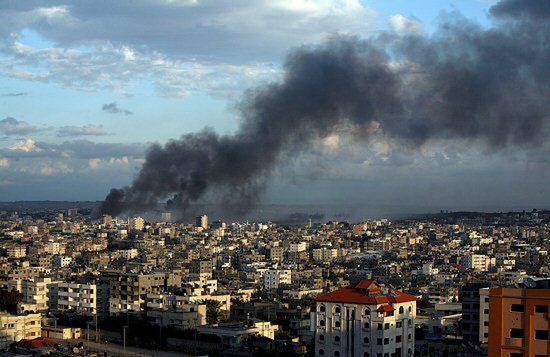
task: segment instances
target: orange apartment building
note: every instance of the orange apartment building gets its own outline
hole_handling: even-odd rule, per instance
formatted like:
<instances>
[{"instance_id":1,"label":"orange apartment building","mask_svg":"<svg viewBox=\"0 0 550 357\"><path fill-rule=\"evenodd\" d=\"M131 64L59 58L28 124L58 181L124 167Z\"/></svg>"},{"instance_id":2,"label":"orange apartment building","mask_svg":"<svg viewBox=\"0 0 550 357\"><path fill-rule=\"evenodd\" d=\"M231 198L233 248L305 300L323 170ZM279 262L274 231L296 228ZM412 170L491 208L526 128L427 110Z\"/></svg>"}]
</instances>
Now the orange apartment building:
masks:
<instances>
[{"instance_id":1,"label":"orange apartment building","mask_svg":"<svg viewBox=\"0 0 550 357\"><path fill-rule=\"evenodd\" d=\"M550 357L549 325L550 295L550 289L491 288L489 294L489 334L488 347L489 357Z\"/></svg>"}]
</instances>

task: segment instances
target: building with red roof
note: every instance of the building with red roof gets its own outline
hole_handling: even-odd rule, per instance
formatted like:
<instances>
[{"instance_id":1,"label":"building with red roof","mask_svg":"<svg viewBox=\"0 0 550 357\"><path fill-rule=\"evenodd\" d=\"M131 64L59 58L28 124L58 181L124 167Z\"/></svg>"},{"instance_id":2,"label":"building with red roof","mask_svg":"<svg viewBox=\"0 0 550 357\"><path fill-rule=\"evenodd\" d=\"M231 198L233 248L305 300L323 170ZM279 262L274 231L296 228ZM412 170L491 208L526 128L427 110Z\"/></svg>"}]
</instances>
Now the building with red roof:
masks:
<instances>
[{"instance_id":1,"label":"building with red roof","mask_svg":"<svg viewBox=\"0 0 550 357\"><path fill-rule=\"evenodd\" d=\"M316 310L312 315L312 328L315 332L315 356L387 357L394 356L412 356L414 352L414 325L416 314L416 305L417 297L407 294L395 289L383 286L373 280L364 280L352 286L340 289L316 297Z\"/></svg>"}]
</instances>

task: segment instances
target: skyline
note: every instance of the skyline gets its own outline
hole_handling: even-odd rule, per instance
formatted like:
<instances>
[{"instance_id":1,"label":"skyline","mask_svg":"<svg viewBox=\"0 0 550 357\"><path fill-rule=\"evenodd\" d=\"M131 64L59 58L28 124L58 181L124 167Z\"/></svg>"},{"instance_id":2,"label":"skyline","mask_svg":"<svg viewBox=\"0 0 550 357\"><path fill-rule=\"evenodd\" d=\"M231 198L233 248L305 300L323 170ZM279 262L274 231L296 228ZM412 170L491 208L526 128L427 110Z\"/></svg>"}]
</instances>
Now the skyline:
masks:
<instances>
[{"instance_id":1,"label":"skyline","mask_svg":"<svg viewBox=\"0 0 550 357\"><path fill-rule=\"evenodd\" d=\"M280 77L285 54L297 46L320 43L327 33L346 33L365 38L381 30L433 32L441 18L460 14L486 28L493 25L488 10L494 1L422 1L415 10L398 1L389 6L380 1L356 2L352 0L297 3L243 2L232 8L219 9L207 2L136 2L131 12L122 1L109 13L74 2L66 6L36 7L31 3L7 2L0 51L0 86L2 109L0 113L0 197L4 200L101 200L110 188L128 185L143 162L144 149L152 142L162 143L183 134L197 132L207 125L223 135L236 131L239 119L235 107L245 90ZM277 166L262 201L267 203L355 205L367 201L369 205L393 205L403 202L446 209L473 209L504 210L519 207L544 207L550 197L548 186L550 149L546 139L537 149L512 147L492 149L480 144L458 140L433 141L416 151L378 138L365 148L335 134L313 142L311 149L292 161ZM189 29L186 21L168 22L149 38L143 35L155 28L154 16L147 20L142 11L153 10L164 16L170 8L176 17L197 11L197 23L208 24L205 31ZM281 21L279 31L270 31L276 23L259 21L237 29L235 24L248 13L257 13L262 20ZM102 25L125 26L111 39L108 31L96 31ZM133 37L135 23L127 23L129 14L142 22L143 32ZM221 10L236 17L227 16L227 24L214 14ZM163 32L165 41L155 41ZM181 47L180 35L187 40Z\"/></svg>"}]
</instances>

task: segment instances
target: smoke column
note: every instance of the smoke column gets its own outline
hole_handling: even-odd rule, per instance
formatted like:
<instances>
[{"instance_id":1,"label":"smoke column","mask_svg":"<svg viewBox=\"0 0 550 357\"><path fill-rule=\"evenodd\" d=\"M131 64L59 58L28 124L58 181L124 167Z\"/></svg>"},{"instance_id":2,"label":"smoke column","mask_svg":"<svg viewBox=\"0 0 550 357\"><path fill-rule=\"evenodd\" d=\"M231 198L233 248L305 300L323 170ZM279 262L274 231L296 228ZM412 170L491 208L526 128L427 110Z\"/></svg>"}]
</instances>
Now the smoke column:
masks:
<instances>
[{"instance_id":1,"label":"smoke column","mask_svg":"<svg viewBox=\"0 0 550 357\"><path fill-rule=\"evenodd\" d=\"M167 142L164 146L154 145L149 149L146 160L131 186L111 190L102 205L102 212L117 215L124 212L136 212L156 207L159 201L168 199L168 204L175 209L181 209L214 189L227 189L244 202L252 202L260 190L262 179L268 176L277 163L300 154L312 141L329 135L343 126L350 127L358 137L366 140L374 129L391 139L416 147L432 139L457 139L483 142L488 148L495 149L511 145L536 147L546 136L550 112L550 0L503 0L490 8L494 26L486 30L457 15L453 20L445 21L436 32L430 35L385 33L366 40L352 37L335 37L318 47L304 47L293 51L286 59L282 81L246 92L240 106L242 122L235 134L221 136L208 129Z\"/></svg>"}]
</instances>

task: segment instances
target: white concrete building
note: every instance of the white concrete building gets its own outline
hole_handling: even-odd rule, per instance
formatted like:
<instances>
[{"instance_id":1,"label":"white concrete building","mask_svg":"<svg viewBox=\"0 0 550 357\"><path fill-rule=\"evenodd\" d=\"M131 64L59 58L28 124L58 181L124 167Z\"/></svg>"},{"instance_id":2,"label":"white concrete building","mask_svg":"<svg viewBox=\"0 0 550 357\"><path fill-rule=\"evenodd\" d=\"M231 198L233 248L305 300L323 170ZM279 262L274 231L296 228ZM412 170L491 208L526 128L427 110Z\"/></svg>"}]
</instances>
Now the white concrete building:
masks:
<instances>
[{"instance_id":1,"label":"white concrete building","mask_svg":"<svg viewBox=\"0 0 550 357\"><path fill-rule=\"evenodd\" d=\"M298 243L291 243L289 249L289 250L291 253L295 253L299 252L306 251L307 247L307 243L305 242L300 242Z\"/></svg>"},{"instance_id":2,"label":"white concrete building","mask_svg":"<svg viewBox=\"0 0 550 357\"><path fill-rule=\"evenodd\" d=\"M52 283L51 278L37 278L33 280L12 280L7 283L8 290L15 290L23 294L23 301L17 306L20 313L30 312L31 311L35 312L48 311L48 294L49 288Z\"/></svg>"},{"instance_id":3,"label":"white concrete building","mask_svg":"<svg viewBox=\"0 0 550 357\"><path fill-rule=\"evenodd\" d=\"M462 265L467 269L472 269L478 271L488 271L490 264L490 259L486 255L478 254L468 254L463 256L461 261Z\"/></svg>"},{"instance_id":4,"label":"white concrete building","mask_svg":"<svg viewBox=\"0 0 550 357\"><path fill-rule=\"evenodd\" d=\"M384 288L372 280L364 280L353 287L344 288L316 297L316 310L312 315L312 328L315 332L315 356L348 356L367 357L390 356L414 356L414 326L416 314L416 297L393 289Z\"/></svg>"},{"instance_id":5,"label":"white concrete building","mask_svg":"<svg viewBox=\"0 0 550 357\"><path fill-rule=\"evenodd\" d=\"M480 298L479 323L479 342L482 344L488 344L489 328L489 288L481 288L479 291Z\"/></svg>"},{"instance_id":6,"label":"white concrete building","mask_svg":"<svg viewBox=\"0 0 550 357\"><path fill-rule=\"evenodd\" d=\"M263 278L263 282L264 288L268 290L271 289L278 289L280 285L287 285L291 284L291 270L273 269L269 269L264 272Z\"/></svg>"},{"instance_id":7,"label":"white concrete building","mask_svg":"<svg viewBox=\"0 0 550 357\"><path fill-rule=\"evenodd\" d=\"M38 313L34 314L18 315L12 315L6 312L0 311L0 349L8 348L11 343L19 341L23 339L33 339L41 336L41 325L42 315Z\"/></svg>"},{"instance_id":8,"label":"white concrete building","mask_svg":"<svg viewBox=\"0 0 550 357\"><path fill-rule=\"evenodd\" d=\"M50 306L52 311L82 314L91 316L98 314L98 302L101 297L100 289L97 285L93 284L63 283L57 283L51 287L51 297Z\"/></svg>"}]
</instances>

